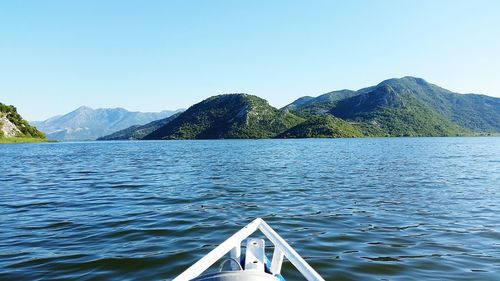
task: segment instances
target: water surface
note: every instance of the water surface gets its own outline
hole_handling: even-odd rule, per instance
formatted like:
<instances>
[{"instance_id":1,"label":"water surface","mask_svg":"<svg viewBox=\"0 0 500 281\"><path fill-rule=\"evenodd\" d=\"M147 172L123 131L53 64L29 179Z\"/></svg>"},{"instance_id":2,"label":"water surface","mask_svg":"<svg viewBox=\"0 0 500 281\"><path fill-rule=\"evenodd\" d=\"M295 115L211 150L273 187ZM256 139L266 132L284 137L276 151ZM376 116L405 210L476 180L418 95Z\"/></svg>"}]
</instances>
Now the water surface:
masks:
<instances>
[{"instance_id":1,"label":"water surface","mask_svg":"<svg viewBox=\"0 0 500 281\"><path fill-rule=\"evenodd\" d=\"M174 141L55 143L0 146L0 280L148 280L171 279L255 217L262 217L279 233L327 280L500 280L500 138L368 138L364 139ZM302 280L290 264L285 264L285 276L290 280Z\"/></svg>"}]
</instances>

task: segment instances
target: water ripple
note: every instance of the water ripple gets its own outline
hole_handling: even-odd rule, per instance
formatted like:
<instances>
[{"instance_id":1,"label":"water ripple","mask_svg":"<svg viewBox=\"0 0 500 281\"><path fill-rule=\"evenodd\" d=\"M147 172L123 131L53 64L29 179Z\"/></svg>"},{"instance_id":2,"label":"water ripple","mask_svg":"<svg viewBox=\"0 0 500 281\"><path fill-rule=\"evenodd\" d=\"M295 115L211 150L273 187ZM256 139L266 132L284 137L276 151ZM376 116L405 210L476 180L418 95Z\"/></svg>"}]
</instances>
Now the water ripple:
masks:
<instances>
[{"instance_id":1,"label":"water ripple","mask_svg":"<svg viewBox=\"0 0 500 281\"><path fill-rule=\"evenodd\" d=\"M263 217L327 280L497 280L500 268L500 142L496 138L394 138L382 139L215 141L112 142L59 143L0 146L0 168L3 172L0 196L0 280L102 279L107 280L155 280L172 278L255 217ZM282 270L289 280L302 279L291 264L286 262Z\"/></svg>"}]
</instances>

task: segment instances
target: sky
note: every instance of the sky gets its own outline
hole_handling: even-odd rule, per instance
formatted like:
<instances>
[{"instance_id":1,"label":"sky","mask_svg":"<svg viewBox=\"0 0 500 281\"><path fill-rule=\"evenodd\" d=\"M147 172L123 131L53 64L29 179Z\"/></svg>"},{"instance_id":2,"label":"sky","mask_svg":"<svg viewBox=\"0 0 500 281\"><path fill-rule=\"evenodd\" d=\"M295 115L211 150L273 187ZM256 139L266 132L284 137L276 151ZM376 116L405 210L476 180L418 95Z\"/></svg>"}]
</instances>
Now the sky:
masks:
<instances>
[{"instance_id":1,"label":"sky","mask_svg":"<svg viewBox=\"0 0 500 281\"><path fill-rule=\"evenodd\" d=\"M84 105L96 108L122 107L134 111L157 111L187 107L212 95L243 92L260 96L276 107L281 107L302 96L316 96L334 90L363 88L393 77L416 76L453 91L464 93L477 93L500 97L500 1L420 0L351 0L347 1L291 0L187 0L137 1L115 0L34 1L21 0L17 1L0 1L0 102L14 105L27 120L43 120L55 115L64 114Z\"/></svg>"}]
</instances>

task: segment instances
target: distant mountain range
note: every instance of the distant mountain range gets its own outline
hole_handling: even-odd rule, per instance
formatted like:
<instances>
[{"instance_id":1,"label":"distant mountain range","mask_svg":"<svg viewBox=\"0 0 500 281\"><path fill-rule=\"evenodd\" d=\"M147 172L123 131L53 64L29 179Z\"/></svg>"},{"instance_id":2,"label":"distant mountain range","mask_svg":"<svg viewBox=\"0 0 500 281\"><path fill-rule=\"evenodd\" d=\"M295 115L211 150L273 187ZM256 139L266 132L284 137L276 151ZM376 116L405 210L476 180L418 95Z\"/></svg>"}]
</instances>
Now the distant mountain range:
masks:
<instances>
[{"instance_id":1,"label":"distant mountain range","mask_svg":"<svg viewBox=\"0 0 500 281\"><path fill-rule=\"evenodd\" d=\"M474 94L461 94L455 93L415 77L405 77L386 80L376 85L355 91L349 90L334 91L315 97L302 97L281 109L277 109L271 106L264 100L256 96L245 94L228 94L211 97L193 106L174 117L162 120L144 127L135 127L119 132L118 137L106 136L101 139L209 139L232 138L299 138L324 137L398 136L447 136L500 134L500 98Z\"/></svg>"},{"instance_id":2,"label":"distant mountain range","mask_svg":"<svg viewBox=\"0 0 500 281\"><path fill-rule=\"evenodd\" d=\"M182 112L178 112L168 117L163 119L153 121L144 125L135 125L122 130L116 132L109 135L98 138L97 140L138 140L142 139L147 135L160 128L176 118Z\"/></svg>"},{"instance_id":3,"label":"distant mountain range","mask_svg":"<svg viewBox=\"0 0 500 281\"><path fill-rule=\"evenodd\" d=\"M166 111L149 113L139 112L133 112L120 108L107 108L93 109L89 107L83 106L67 114L50 118L44 121L35 121L30 123L46 134L47 138L52 140L67 141L92 140L132 126L141 125L160 119L168 117L179 111Z\"/></svg>"}]
</instances>

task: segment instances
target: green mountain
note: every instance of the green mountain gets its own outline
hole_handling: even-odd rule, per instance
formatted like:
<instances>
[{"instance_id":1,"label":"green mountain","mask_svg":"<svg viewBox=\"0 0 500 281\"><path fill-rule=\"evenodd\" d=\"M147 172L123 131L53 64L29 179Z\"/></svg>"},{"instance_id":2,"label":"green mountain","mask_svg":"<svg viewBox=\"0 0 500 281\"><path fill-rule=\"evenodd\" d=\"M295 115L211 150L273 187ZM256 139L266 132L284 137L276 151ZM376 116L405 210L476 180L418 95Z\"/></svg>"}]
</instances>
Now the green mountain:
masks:
<instances>
[{"instance_id":1,"label":"green mountain","mask_svg":"<svg viewBox=\"0 0 500 281\"><path fill-rule=\"evenodd\" d=\"M344 120L328 115L323 116L314 116L299 124L291 128L277 136L279 138L343 138L362 137L363 135L359 129Z\"/></svg>"},{"instance_id":2,"label":"green mountain","mask_svg":"<svg viewBox=\"0 0 500 281\"><path fill-rule=\"evenodd\" d=\"M228 94L211 97L170 118L158 120L143 126L133 126L100 139L187 139L260 138L301 138L324 137L328 138L374 136L450 136L479 134L500 133L500 99L483 95L469 94L457 94L415 77L405 77L386 80L377 85L355 91L349 90L334 91L315 97L305 96L279 110L271 106L264 100L256 96L244 94Z\"/></svg>"},{"instance_id":3,"label":"green mountain","mask_svg":"<svg viewBox=\"0 0 500 281\"><path fill-rule=\"evenodd\" d=\"M439 114L423 101L411 93L403 91L398 91L387 85L382 85L368 92L341 101L328 112L335 116L343 119L358 122L361 129L365 135L384 136L445 136L466 134L468 132L444 116Z\"/></svg>"},{"instance_id":4,"label":"green mountain","mask_svg":"<svg viewBox=\"0 0 500 281\"><path fill-rule=\"evenodd\" d=\"M451 120L460 126L473 131L484 132L500 132L500 98L491 97L483 95L471 94L460 94L452 92L430 83L420 78L409 77L405 77L400 79L390 79L383 82L378 86L384 85L390 87L395 91L401 93L407 93L419 99L439 114Z\"/></svg>"},{"instance_id":5,"label":"green mountain","mask_svg":"<svg viewBox=\"0 0 500 281\"><path fill-rule=\"evenodd\" d=\"M467 94L466 95L454 93L429 83L422 79L411 77L405 77L398 79L389 79L375 86L365 88L355 92L349 91L339 91L334 101L315 102L309 99L308 103L299 102L300 106L290 112L303 117L322 115L332 115L350 122L359 129L367 136L439 136L462 135L474 132L500 132L500 99L481 95ZM297 101L284 108L294 105Z\"/></svg>"},{"instance_id":6,"label":"green mountain","mask_svg":"<svg viewBox=\"0 0 500 281\"><path fill-rule=\"evenodd\" d=\"M302 97L296 100L292 103L284 107L283 109L296 113L302 116L307 117L313 115L319 115L327 113L330 109L336 105L338 101L354 96L358 94L358 92L349 90L341 90L339 91L333 91L319 96L314 98L308 96Z\"/></svg>"},{"instance_id":7,"label":"green mountain","mask_svg":"<svg viewBox=\"0 0 500 281\"><path fill-rule=\"evenodd\" d=\"M18 114L16 107L7 105L0 103L0 142L21 142L36 141L45 140L45 135L40 131L36 128L32 126Z\"/></svg>"},{"instance_id":8,"label":"green mountain","mask_svg":"<svg viewBox=\"0 0 500 281\"><path fill-rule=\"evenodd\" d=\"M269 105L267 101L256 96L244 94L226 94L212 97L192 106L170 122L147 136L143 139L237 139L260 138L272 138L303 121L303 119L283 110L279 110Z\"/></svg>"},{"instance_id":9,"label":"green mountain","mask_svg":"<svg viewBox=\"0 0 500 281\"><path fill-rule=\"evenodd\" d=\"M128 128L124 129L103 137L96 139L99 140L139 140L143 138L151 133L167 124L173 120L181 114L181 111L171 116L163 119L153 121L147 124L143 125L135 125Z\"/></svg>"}]
</instances>

